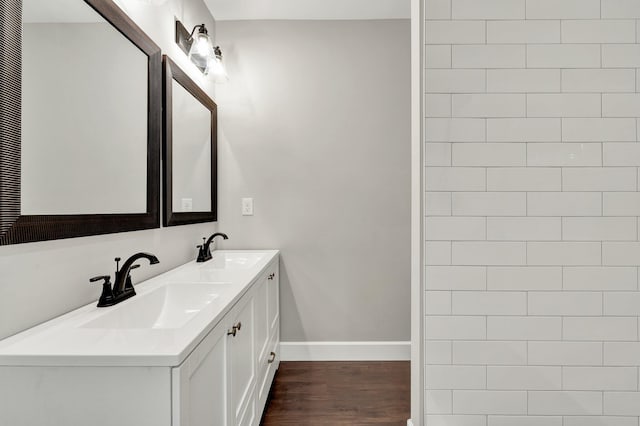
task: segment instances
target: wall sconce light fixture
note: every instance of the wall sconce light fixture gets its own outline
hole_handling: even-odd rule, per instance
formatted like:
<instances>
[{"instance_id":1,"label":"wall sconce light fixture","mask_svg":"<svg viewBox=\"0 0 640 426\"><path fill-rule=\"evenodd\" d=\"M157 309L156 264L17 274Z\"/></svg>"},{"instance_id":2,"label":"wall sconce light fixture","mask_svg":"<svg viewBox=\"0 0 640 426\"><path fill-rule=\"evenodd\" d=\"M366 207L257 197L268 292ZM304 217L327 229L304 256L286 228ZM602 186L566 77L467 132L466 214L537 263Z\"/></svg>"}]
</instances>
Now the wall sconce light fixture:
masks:
<instances>
[{"instance_id":1,"label":"wall sconce light fixture","mask_svg":"<svg viewBox=\"0 0 640 426\"><path fill-rule=\"evenodd\" d=\"M206 75L210 76L216 81L226 81L228 77L222 61L222 52L219 46L213 46L211 39L204 24L196 25L190 33L180 21L176 21L176 42L191 61L198 68Z\"/></svg>"}]
</instances>

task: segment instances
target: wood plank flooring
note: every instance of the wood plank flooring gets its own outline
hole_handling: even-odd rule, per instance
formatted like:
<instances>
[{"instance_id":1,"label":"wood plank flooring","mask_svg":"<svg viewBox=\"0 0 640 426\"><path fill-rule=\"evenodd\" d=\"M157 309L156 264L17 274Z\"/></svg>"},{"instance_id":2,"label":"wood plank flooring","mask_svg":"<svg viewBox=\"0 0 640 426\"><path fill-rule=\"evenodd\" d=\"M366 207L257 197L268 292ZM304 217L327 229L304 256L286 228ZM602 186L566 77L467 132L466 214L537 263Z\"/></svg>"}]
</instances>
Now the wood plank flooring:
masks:
<instances>
[{"instance_id":1,"label":"wood plank flooring","mask_svg":"<svg viewBox=\"0 0 640 426\"><path fill-rule=\"evenodd\" d=\"M282 362L276 376L262 421L261 426L311 425L318 426L374 425L404 426L410 415L410 362Z\"/></svg>"}]
</instances>

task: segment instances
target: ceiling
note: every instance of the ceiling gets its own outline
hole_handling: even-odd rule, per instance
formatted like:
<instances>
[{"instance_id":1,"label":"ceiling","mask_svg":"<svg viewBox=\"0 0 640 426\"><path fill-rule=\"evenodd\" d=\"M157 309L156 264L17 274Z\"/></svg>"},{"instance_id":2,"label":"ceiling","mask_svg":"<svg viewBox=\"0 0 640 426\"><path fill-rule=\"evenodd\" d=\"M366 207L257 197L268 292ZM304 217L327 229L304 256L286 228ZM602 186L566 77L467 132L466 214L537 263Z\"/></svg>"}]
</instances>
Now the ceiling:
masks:
<instances>
[{"instance_id":1,"label":"ceiling","mask_svg":"<svg viewBox=\"0 0 640 426\"><path fill-rule=\"evenodd\" d=\"M383 19L410 19L410 0L204 0L216 20L360 20Z\"/></svg>"}]
</instances>

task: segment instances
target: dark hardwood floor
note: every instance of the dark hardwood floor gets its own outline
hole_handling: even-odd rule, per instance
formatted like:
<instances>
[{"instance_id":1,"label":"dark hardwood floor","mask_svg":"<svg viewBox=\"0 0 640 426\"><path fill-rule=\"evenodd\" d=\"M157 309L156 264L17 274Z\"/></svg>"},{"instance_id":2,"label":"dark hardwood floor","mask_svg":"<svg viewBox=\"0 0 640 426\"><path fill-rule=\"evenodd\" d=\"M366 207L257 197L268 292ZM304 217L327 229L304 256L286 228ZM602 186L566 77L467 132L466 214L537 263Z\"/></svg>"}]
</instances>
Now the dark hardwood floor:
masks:
<instances>
[{"instance_id":1,"label":"dark hardwood floor","mask_svg":"<svg viewBox=\"0 0 640 426\"><path fill-rule=\"evenodd\" d=\"M410 362L282 362L275 378L270 397L261 425L266 426L301 425L335 426L350 425L375 425L404 426L410 415Z\"/></svg>"}]
</instances>

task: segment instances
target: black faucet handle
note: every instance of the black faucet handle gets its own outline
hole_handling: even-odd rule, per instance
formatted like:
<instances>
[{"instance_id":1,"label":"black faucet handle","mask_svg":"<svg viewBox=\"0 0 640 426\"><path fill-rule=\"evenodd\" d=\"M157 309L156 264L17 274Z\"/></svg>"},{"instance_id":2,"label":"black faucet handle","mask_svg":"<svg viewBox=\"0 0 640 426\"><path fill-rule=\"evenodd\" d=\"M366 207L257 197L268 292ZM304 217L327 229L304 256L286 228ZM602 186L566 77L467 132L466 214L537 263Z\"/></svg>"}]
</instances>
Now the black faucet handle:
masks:
<instances>
[{"instance_id":1,"label":"black faucet handle","mask_svg":"<svg viewBox=\"0 0 640 426\"><path fill-rule=\"evenodd\" d=\"M101 280L104 280L104 284L110 284L110 276L108 275L105 275L101 276L97 276L92 278L91 277L89 281L93 283Z\"/></svg>"},{"instance_id":2,"label":"black faucet handle","mask_svg":"<svg viewBox=\"0 0 640 426\"><path fill-rule=\"evenodd\" d=\"M128 274L125 278L125 290L129 290L129 289L133 290L133 286L132 281L130 274ZM133 264L129 269L129 273L134 269L136 269L140 267L140 264Z\"/></svg>"},{"instance_id":3,"label":"black faucet handle","mask_svg":"<svg viewBox=\"0 0 640 426\"><path fill-rule=\"evenodd\" d=\"M115 305L113 291L111 286L110 277L109 275L104 275L102 276L97 276L90 279L90 282L95 282L103 280L103 289L97 305L99 307L103 307Z\"/></svg>"}]
</instances>

